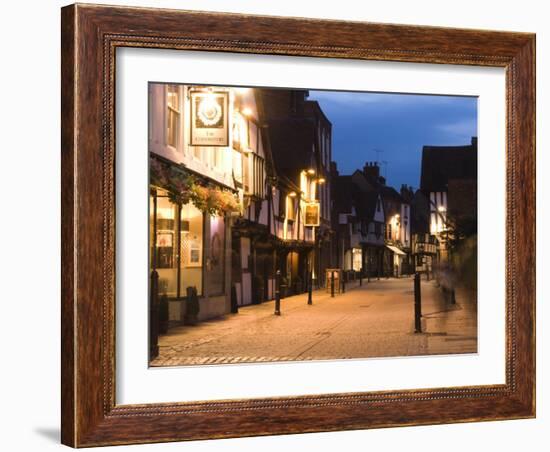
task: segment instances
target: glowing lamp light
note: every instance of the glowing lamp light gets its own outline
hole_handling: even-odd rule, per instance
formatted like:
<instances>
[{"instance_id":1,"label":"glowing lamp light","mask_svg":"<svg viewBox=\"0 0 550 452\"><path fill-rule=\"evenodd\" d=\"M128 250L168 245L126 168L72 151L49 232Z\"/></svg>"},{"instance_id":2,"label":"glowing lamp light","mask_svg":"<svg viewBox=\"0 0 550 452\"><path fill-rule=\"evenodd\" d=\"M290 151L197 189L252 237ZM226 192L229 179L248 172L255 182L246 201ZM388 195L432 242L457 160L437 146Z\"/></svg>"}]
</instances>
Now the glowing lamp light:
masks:
<instances>
[{"instance_id":1,"label":"glowing lamp light","mask_svg":"<svg viewBox=\"0 0 550 452\"><path fill-rule=\"evenodd\" d=\"M244 109L243 107L242 113L244 116L249 117L252 115L252 109L249 107L245 107Z\"/></svg>"},{"instance_id":2,"label":"glowing lamp light","mask_svg":"<svg viewBox=\"0 0 550 452\"><path fill-rule=\"evenodd\" d=\"M288 196L292 198L294 198L298 195L297 194L295 191L291 191L293 192L290 192Z\"/></svg>"},{"instance_id":3,"label":"glowing lamp light","mask_svg":"<svg viewBox=\"0 0 550 452\"><path fill-rule=\"evenodd\" d=\"M438 209L439 212L444 212L446 211L446 207L444 206L439 206Z\"/></svg>"},{"instance_id":4,"label":"glowing lamp light","mask_svg":"<svg viewBox=\"0 0 550 452\"><path fill-rule=\"evenodd\" d=\"M308 174L313 175L315 174L315 170L313 168L309 168L307 171Z\"/></svg>"},{"instance_id":5,"label":"glowing lamp light","mask_svg":"<svg viewBox=\"0 0 550 452\"><path fill-rule=\"evenodd\" d=\"M317 183L320 184L324 184L326 181L327 180L323 177L321 177L317 179Z\"/></svg>"}]
</instances>

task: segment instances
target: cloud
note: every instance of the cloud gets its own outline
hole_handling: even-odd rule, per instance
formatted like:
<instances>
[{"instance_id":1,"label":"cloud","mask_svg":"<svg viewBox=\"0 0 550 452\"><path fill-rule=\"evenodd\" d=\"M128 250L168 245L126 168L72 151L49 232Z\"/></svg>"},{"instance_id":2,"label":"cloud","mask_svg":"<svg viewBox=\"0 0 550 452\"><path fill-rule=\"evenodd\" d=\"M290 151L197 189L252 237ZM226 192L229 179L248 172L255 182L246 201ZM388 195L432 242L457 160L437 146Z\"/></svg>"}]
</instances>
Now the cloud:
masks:
<instances>
[{"instance_id":1,"label":"cloud","mask_svg":"<svg viewBox=\"0 0 550 452\"><path fill-rule=\"evenodd\" d=\"M477 135L477 120L474 118L465 118L453 122L442 124L437 125L436 128L440 131L444 133L461 137L469 137Z\"/></svg>"},{"instance_id":2,"label":"cloud","mask_svg":"<svg viewBox=\"0 0 550 452\"><path fill-rule=\"evenodd\" d=\"M467 102L471 101L472 97L442 95L393 93L357 92L337 91L314 91L312 90L308 99L317 100L324 104L329 104L333 106L344 106L353 108L362 105L378 105L396 107L411 107L432 106L449 105L463 99Z\"/></svg>"}]
</instances>

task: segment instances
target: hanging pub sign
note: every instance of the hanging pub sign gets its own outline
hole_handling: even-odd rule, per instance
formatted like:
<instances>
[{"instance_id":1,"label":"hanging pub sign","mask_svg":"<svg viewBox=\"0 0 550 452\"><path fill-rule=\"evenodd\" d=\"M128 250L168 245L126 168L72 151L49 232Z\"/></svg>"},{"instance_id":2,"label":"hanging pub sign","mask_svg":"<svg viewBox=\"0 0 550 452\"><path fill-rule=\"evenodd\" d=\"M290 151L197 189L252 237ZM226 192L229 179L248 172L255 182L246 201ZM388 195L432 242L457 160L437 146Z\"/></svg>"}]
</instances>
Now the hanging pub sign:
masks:
<instances>
[{"instance_id":1,"label":"hanging pub sign","mask_svg":"<svg viewBox=\"0 0 550 452\"><path fill-rule=\"evenodd\" d=\"M320 206L319 202L316 201L312 202L307 202L305 206L305 217L304 226L309 227L318 227L320 224Z\"/></svg>"},{"instance_id":2,"label":"hanging pub sign","mask_svg":"<svg viewBox=\"0 0 550 452\"><path fill-rule=\"evenodd\" d=\"M228 110L229 97L228 92L204 91L190 91L191 113L190 144L194 146L229 146Z\"/></svg>"}]
</instances>

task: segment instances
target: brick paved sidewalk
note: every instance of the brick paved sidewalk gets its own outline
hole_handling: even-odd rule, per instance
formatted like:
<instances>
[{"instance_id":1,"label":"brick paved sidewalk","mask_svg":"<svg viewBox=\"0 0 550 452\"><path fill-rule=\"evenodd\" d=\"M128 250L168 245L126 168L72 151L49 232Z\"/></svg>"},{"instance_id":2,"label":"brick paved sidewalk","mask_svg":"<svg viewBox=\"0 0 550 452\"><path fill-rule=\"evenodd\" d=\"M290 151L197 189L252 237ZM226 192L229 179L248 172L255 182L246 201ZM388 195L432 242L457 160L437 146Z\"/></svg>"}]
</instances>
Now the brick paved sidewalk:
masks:
<instances>
[{"instance_id":1,"label":"brick paved sidewalk","mask_svg":"<svg viewBox=\"0 0 550 452\"><path fill-rule=\"evenodd\" d=\"M477 349L477 303L463 292L457 291L456 304L452 305L444 300L442 294L433 281L422 283L423 334L414 334L413 282L412 277L366 282L360 287L357 282L347 286L347 292L332 298L323 290L313 292L313 305L307 305L307 293L281 299L281 316L274 316L274 301L241 308L238 314L231 314L193 326L175 327L159 338L159 355L150 365L158 366L199 365L261 362L339 359L462 353L475 353Z\"/></svg>"}]
</instances>

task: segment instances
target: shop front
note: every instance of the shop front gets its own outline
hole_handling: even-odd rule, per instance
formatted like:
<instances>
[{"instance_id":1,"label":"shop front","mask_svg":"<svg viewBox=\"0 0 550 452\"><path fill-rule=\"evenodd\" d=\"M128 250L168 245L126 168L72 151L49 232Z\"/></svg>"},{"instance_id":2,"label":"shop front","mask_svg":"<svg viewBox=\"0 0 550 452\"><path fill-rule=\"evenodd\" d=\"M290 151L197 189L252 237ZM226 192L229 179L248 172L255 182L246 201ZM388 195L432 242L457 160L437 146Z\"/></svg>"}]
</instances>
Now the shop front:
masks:
<instances>
[{"instance_id":1,"label":"shop front","mask_svg":"<svg viewBox=\"0 0 550 452\"><path fill-rule=\"evenodd\" d=\"M158 295L161 302L167 304L167 313L169 325L186 324L186 315L189 309L190 298L196 296L199 302L198 320L203 320L228 313L229 300L226 286L229 255L226 250L230 249L230 235L227 230L227 220L222 216L210 215L198 209L191 201L184 204L175 202L166 190L152 186L150 196L150 272L156 271L158 275Z\"/></svg>"}]
</instances>

